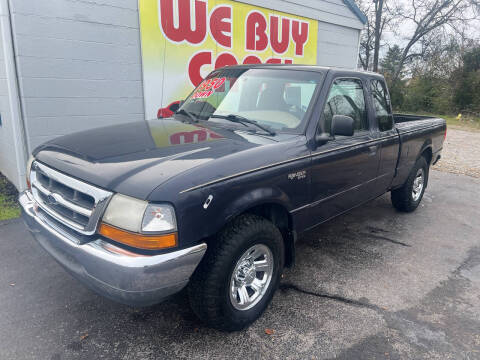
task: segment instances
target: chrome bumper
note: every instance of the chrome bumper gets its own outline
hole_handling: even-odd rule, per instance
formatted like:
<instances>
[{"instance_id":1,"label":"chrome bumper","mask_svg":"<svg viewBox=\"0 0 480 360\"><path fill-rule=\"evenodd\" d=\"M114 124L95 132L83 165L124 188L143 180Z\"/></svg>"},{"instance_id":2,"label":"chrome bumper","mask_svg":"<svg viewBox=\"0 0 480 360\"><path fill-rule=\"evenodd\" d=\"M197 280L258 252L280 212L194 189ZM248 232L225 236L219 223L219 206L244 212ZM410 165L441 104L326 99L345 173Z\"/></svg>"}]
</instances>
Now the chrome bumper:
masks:
<instances>
[{"instance_id":1,"label":"chrome bumper","mask_svg":"<svg viewBox=\"0 0 480 360\"><path fill-rule=\"evenodd\" d=\"M201 260L208 246L204 243L196 246L164 254L150 256L133 253L104 241L99 237L91 236L92 241L84 243L73 232L59 226L38 210L30 192L26 191L20 194L19 199L22 209L22 216L27 226L35 238L45 250L49 253L71 274L90 288L98 293L115 301L134 306L148 306L159 302L164 298L181 290L188 282L191 275Z\"/></svg>"}]
</instances>

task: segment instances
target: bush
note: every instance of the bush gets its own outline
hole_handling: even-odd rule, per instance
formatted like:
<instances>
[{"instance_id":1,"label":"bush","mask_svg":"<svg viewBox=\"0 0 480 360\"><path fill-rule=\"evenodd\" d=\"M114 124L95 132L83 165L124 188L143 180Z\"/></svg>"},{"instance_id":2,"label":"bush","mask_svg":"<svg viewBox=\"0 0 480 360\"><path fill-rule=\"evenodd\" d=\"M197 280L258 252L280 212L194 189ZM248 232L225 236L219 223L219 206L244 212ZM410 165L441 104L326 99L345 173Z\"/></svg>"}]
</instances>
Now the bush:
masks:
<instances>
[{"instance_id":1,"label":"bush","mask_svg":"<svg viewBox=\"0 0 480 360\"><path fill-rule=\"evenodd\" d=\"M426 112L442 114L452 113L455 112L455 108L452 95L451 87L447 80L425 76L420 76L410 80L408 86L405 87L405 95L403 104L401 106L402 110L416 112Z\"/></svg>"},{"instance_id":2,"label":"bush","mask_svg":"<svg viewBox=\"0 0 480 360\"><path fill-rule=\"evenodd\" d=\"M400 80L391 81L398 68L401 49L397 46L390 48L381 63L383 73L389 87L394 111L415 112L425 112L439 114L471 113L475 116L480 113L480 46L473 47L461 56L460 64L451 61L449 66L442 66L443 62L449 62L448 56L434 57L423 59L420 65L411 69L411 78L407 80L404 74L400 72ZM456 54L449 53L452 57Z\"/></svg>"},{"instance_id":3,"label":"bush","mask_svg":"<svg viewBox=\"0 0 480 360\"><path fill-rule=\"evenodd\" d=\"M6 201L13 202L15 202L17 198L18 194L18 192L14 185L8 181L8 180L4 175L0 173L0 194L2 194Z\"/></svg>"}]
</instances>

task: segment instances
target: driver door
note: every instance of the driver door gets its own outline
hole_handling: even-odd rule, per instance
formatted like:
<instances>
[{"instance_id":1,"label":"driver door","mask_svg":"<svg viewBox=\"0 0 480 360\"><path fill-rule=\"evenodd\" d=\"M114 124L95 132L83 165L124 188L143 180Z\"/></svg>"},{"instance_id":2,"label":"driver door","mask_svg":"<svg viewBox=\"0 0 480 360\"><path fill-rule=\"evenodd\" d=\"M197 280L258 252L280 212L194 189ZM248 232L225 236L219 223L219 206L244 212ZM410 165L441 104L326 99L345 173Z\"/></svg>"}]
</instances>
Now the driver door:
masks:
<instances>
[{"instance_id":1,"label":"driver door","mask_svg":"<svg viewBox=\"0 0 480 360\"><path fill-rule=\"evenodd\" d=\"M360 78L337 78L332 81L320 121L324 132L331 132L332 115L345 115L354 118L355 130L353 136L336 136L335 139L319 147L312 154L311 185L312 202L311 209L312 226L325 221L358 205L370 199L379 163L378 145L372 135L369 120L365 89L366 85Z\"/></svg>"}]
</instances>

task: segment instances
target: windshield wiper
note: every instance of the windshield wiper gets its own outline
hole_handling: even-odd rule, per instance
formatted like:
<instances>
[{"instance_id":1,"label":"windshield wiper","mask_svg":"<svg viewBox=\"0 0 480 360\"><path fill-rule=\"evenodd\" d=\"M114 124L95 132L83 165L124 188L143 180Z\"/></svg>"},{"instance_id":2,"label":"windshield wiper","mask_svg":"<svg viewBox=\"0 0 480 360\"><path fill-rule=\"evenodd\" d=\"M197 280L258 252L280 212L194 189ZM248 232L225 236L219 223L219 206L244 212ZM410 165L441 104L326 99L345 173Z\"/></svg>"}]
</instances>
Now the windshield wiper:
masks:
<instances>
[{"instance_id":1,"label":"windshield wiper","mask_svg":"<svg viewBox=\"0 0 480 360\"><path fill-rule=\"evenodd\" d=\"M260 124L257 121L251 120L242 116L234 114L224 115L216 114L214 114L209 117L214 118L218 118L238 123L245 125L246 124L251 124L262 130L266 132L270 135L272 136L276 135L276 132L272 130L267 127Z\"/></svg>"},{"instance_id":2,"label":"windshield wiper","mask_svg":"<svg viewBox=\"0 0 480 360\"><path fill-rule=\"evenodd\" d=\"M198 123L198 120L193 114L186 110L182 108L175 112L175 114L182 114L188 116L194 123Z\"/></svg>"}]
</instances>

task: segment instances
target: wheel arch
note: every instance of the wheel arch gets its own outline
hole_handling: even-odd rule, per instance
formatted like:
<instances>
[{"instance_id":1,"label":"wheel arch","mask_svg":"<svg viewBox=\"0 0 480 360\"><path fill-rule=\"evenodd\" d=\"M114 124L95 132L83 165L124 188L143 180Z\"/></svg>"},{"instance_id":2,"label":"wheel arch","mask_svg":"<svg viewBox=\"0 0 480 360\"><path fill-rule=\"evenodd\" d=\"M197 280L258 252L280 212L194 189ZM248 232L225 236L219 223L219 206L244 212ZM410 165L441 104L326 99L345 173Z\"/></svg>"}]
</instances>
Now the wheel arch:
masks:
<instances>
[{"instance_id":1,"label":"wheel arch","mask_svg":"<svg viewBox=\"0 0 480 360\"><path fill-rule=\"evenodd\" d=\"M289 198L284 192L277 188L257 188L257 189L249 191L238 197L229 203L225 208L221 217L222 224L219 224L219 230L235 218L248 213L260 216L270 221L279 228L283 238L285 247L285 265L289 267L293 265L295 260L295 242L297 237L293 218L288 209L291 208Z\"/></svg>"},{"instance_id":2,"label":"wheel arch","mask_svg":"<svg viewBox=\"0 0 480 360\"><path fill-rule=\"evenodd\" d=\"M294 231L293 220L292 216L284 206L278 203L272 202L267 202L255 205L245 210L243 213L250 213L265 218L274 224L280 231L283 238L285 249L285 265L289 267L293 266L295 259L295 250L296 232Z\"/></svg>"}]
</instances>

